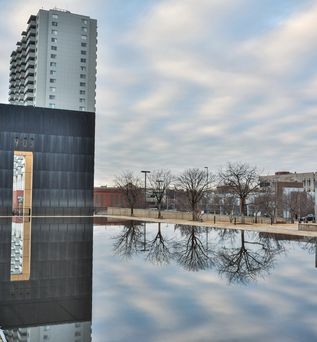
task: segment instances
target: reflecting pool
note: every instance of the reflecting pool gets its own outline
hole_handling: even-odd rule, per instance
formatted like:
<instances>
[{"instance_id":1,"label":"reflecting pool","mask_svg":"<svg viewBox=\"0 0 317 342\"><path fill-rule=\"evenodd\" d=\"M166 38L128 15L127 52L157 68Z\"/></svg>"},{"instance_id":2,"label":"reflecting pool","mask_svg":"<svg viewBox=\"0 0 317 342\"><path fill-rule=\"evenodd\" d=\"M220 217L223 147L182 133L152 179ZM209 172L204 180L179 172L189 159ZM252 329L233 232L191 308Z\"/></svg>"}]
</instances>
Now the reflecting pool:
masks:
<instances>
[{"instance_id":1,"label":"reflecting pool","mask_svg":"<svg viewBox=\"0 0 317 342\"><path fill-rule=\"evenodd\" d=\"M131 221L122 224L100 223L94 227L93 272L92 341L317 341L316 315L317 311L317 295L316 240L283 235L276 235L234 230L223 230L200 227L135 222Z\"/></svg>"},{"instance_id":2,"label":"reflecting pool","mask_svg":"<svg viewBox=\"0 0 317 342\"><path fill-rule=\"evenodd\" d=\"M41 218L23 217L19 219L0 219L0 340L15 341L101 342L126 341L283 341L317 341L316 315L317 311L317 248L316 239L233 230L131 221L112 221L88 218Z\"/></svg>"}]
</instances>

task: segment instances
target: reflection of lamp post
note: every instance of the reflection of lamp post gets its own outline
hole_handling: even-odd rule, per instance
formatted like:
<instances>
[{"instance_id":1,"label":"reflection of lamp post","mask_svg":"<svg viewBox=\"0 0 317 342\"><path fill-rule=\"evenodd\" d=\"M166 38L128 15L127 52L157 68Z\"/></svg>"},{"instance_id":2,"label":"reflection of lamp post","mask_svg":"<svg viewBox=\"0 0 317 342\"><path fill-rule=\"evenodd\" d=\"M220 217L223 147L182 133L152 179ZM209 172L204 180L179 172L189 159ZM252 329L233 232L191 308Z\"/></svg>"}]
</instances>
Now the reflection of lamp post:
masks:
<instances>
[{"instance_id":1,"label":"reflection of lamp post","mask_svg":"<svg viewBox=\"0 0 317 342\"><path fill-rule=\"evenodd\" d=\"M144 239L143 244L143 249L139 250L145 252L145 251L149 251L149 249L146 249L146 222L144 222L144 226L142 227L144 227L144 231L143 235Z\"/></svg>"},{"instance_id":2,"label":"reflection of lamp post","mask_svg":"<svg viewBox=\"0 0 317 342\"><path fill-rule=\"evenodd\" d=\"M151 172L147 170L143 170L140 172L144 173L145 177L145 181L144 194L144 206L145 210L147 206L146 193L146 189L147 181L146 183L147 179L147 174Z\"/></svg>"}]
</instances>

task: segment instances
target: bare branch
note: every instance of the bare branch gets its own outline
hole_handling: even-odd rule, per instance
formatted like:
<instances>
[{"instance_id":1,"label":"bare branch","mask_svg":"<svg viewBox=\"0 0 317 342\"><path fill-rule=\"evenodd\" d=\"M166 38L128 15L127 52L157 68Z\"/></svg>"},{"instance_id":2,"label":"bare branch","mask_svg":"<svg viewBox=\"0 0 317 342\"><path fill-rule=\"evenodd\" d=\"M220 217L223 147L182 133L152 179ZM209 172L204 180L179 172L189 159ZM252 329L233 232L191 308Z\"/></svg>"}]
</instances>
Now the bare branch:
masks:
<instances>
[{"instance_id":1,"label":"bare branch","mask_svg":"<svg viewBox=\"0 0 317 342\"><path fill-rule=\"evenodd\" d=\"M240 214L243 215L245 214L246 206L246 200L251 193L256 190L259 186L259 180L258 171L256 167L251 167L245 163L228 163L227 168L219 172L219 178L221 185L228 187L228 190L237 195L240 200Z\"/></svg>"},{"instance_id":2,"label":"bare branch","mask_svg":"<svg viewBox=\"0 0 317 342\"><path fill-rule=\"evenodd\" d=\"M122 190L125 196L130 207L131 212L131 216L133 216L133 211L135 207L136 207L140 200L141 194L141 182L140 178L134 175L132 171L125 171L119 176L115 178L115 182L116 186Z\"/></svg>"},{"instance_id":3,"label":"bare branch","mask_svg":"<svg viewBox=\"0 0 317 342\"><path fill-rule=\"evenodd\" d=\"M206 174L204 170L194 168L185 170L182 174L177 177L177 186L181 189L186 192L186 197L192 211L193 216L193 220L198 220L198 206L200 202L203 198L207 191L211 189L211 185L213 181L214 177L210 174Z\"/></svg>"}]
</instances>

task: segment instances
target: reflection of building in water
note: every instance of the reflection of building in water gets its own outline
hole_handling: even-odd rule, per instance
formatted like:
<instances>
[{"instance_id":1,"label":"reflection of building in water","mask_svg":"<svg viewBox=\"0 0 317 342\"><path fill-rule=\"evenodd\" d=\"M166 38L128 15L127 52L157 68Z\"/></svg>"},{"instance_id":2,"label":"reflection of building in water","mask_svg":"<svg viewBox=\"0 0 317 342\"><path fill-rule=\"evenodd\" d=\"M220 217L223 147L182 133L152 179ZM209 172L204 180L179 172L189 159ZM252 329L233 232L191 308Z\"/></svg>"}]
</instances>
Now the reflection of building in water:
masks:
<instances>
[{"instance_id":1,"label":"reflection of building in water","mask_svg":"<svg viewBox=\"0 0 317 342\"><path fill-rule=\"evenodd\" d=\"M53 325L36 327L20 328L13 329L4 331L4 334L8 341L27 342L38 342L42 341L59 342L65 341L70 342L83 342L91 340L91 322L76 322L76 323Z\"/></svg>"},{"instance_id":2,"label":"reflection of building in water","mask_svg":"<svg viewBox=\"0 0 317 342\"><path fill-rule=\"evenodd\" d=\"M11 274L12 259L11 254L11 234L19 235L20 230L15 228L12 233L12 219L0 219L0 317L1 327L9 334L26 334L26 336L44 336L45 329L50 341L90 341L92 254L92 218L78 218L74 219L66 218L57 219L32 218L32 236L30 254L30 270L29 277L23 281L19 281L13 277L18 275ZM74 339L64 338L59 338L60 334L73 335ZM32 337L29 341L37 339Z\"/></svg>"},{"instance_id":3,"label":"reflection of building in water","mask_svg":"<svg viewBox=\"0 0 317 342\"><path fill-rule=\"evenodd\" d=\"M12 219L11 246L11 263L10 270L11 278L10 276L11 281L24 281L30 279L30 271L31 249L31 224L32 222L30 216L13 216Z\"/></svg>"},{"instance_id":4,"label":"reflection of building in water","mask_svg":"<svg viewBox=\"0 0 317 342\"><path fill-rule=\"evenodd\" d=\"M11 245L11 274L20 274L22 273L23 261L23 223L12 222L12 226Z\"/></svg>"}]
</instances>

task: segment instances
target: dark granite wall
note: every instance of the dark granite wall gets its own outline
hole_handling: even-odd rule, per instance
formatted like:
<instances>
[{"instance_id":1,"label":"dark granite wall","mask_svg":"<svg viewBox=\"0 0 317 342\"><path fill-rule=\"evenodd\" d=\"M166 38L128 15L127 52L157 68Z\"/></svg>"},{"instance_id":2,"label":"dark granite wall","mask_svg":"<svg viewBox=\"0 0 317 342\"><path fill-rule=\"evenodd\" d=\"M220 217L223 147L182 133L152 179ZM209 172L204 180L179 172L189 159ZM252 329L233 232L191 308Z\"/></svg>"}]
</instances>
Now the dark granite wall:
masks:
<instances>
[{"instance_id":1,"label":"dark granite wall","mask_svg":"<svg viewBox=\"0 0 317 342\"><path fill-rule=\"evenodd\" d=\"M33 215L91 215L93 206L94 155L95 121L95 113L23 106L0 104L0 215L10 215L12 211L12 196L13 156L14 150L21 151L33 151L33 199L32 211Z\"/></svg>"}]
</instances>

